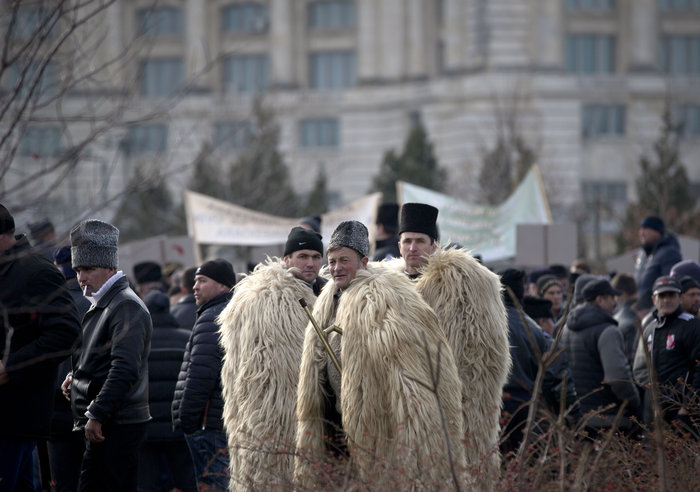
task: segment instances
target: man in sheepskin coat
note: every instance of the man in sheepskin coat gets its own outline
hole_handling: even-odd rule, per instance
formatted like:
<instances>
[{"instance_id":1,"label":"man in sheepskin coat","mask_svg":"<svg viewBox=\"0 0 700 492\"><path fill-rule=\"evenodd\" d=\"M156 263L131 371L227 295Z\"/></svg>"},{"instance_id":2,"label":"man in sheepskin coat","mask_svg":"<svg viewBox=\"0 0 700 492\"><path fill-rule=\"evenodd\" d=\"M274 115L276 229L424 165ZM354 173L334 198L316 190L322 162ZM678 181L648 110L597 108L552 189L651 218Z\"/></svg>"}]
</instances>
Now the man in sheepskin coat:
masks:
<instances>
[{"instance_id":1,"label":"man in sheepskin coat","mask_svg":"<svg viewBox=\"0 0 700 492\"><path fill-rule=\"evenodd\" d=\"M323 245L320 233L297 226L289 234L285 247L283 261L275 258L257 266L252 274L245 277L238 283L233 297L218 319L221 326L220 340L225 352L222 371L224 406L224 423L227 434L230 459L230 490L267 489L292 489L296 424L296 405L297 383L307 317L298 300L303 298L312 307L316 296L327 280L318 276L322 261Z\"/></svg>"},{"instance_id":2,"label":"man in sheepskin coat","mask_svg":"<svg viewBox=\"0 0 700 492\"><path fill-rule=\"evenodd\" d=\"M502 402L502 390L507 380L511 365L508 337L507 314L500 294L501 286L499 277L481 264L466 251L458 248L438 248L437 209L427 204L405 203L401 209L399 229L399 246L402 257L400 264L408 277L415 280L415 288L436 313L454 355L462 386L461 401L466 437L465 458L471 475L479 477L479 482L472 485L482 489L491 489L499 475L500 459L498 442L500 427L499 419Z\"/></svg>"},{"instance_id":3,"label":"man in sheepskin coat","mask_svg":"<svg viewBox=\"0 0 700 492\"><path fill-rule=\"evenodd\" d=\"M358 479L377 488L443 488L463 483L464 462L463 429L460 401L460 386L456 364L436 315L416 291L411 282L400 272L366 266L369 246L367 228L356 220L340 223L333 235L326 253L332 278L314 305L314 316L321 328L337 325L343 333L332 331L327 339L342 368L339 374L314 329L307 327L299 377L297 408L298 427L295 478L305 487L334 486L323 473L336 457L351 473L349 480ZM345 449L329 449L337 437L329 424L336 414L339 418Z\"/></svg>"}]
</instances>

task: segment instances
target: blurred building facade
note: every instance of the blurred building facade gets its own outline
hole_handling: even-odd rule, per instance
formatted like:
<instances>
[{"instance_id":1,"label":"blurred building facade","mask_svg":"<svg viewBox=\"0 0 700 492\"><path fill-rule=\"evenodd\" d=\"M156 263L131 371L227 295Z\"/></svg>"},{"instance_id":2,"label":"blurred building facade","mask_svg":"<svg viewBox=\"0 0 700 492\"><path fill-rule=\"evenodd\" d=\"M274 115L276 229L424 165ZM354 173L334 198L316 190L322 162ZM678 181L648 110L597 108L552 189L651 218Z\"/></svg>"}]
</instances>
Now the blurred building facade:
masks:
<instances>
[{"instance_id":1,"label":"blurred building facade","mask_svg":"<svg viewBox=\"0 0 700 492\"><path fill-rule=\"evenodd\" d=\"M74 201L83 176L99 176L105 186L122 186L141 163L159 161L170 170L170 182L175 192L186 185L192 162L206 144L220 160L235 155L244 143L254 97L263 92L281 127L281 147L296 191L307 193L319 168L326 170L331 204L340 205L367 193L385 150L400 149L411 127L419 122L425 126L441 165L449 169L451 190L467 201L475 201L483 154L494 146L497 136L510 124L536 152L555 220L573 220L611 232L635 193L634 181L639 173L639 156L651 153L654 140L660 136L663 109L668 105L676 118L685 122L682 155L692 187L700 192L700 1L694 0L164 0L118 0L101 16L106 35L99 57L104 60L121 52L132 38L141 43L122 64L109 68L114 84L134 82L133 111L152 110L150 119L110 133L81 157L75 183L62 185ZM16 159L36 160L36 147L48 156L66 140L64 128L30 124ZM81 93L69 94L69 104L79 104ZM169 105L169 97L177 93L177 104ZM594 221L590 210L600 210Z\"/></svg>"}]
</instances>

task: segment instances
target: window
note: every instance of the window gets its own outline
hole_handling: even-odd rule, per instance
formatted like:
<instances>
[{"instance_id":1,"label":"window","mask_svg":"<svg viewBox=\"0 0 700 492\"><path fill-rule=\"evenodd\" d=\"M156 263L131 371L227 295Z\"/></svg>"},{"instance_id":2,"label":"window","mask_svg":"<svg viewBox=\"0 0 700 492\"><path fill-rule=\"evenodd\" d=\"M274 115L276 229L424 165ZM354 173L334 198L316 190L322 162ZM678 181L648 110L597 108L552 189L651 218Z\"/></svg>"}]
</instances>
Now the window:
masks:
<instances>
[{"instance_id":1,"label":"window","mask_svg":"<svg viewBox=\"0 0 700 492\"><path fill-rule=\"evenodd\" d=\"M341 29L354 28L356 25L356 9L354 1L342 0L336 0L334 1L316 1L309 4L307 12L307 22L309 27L313 29Z\"/></svg>"},{"instance_id":2,"label":"window","mask_svg":"<svg viewBox=\"0 0 700 492\"><path fill-rule=\"evenodd\" d=\"M184 66L182 58L156 58L147 60L141 62L141 94L144 96L163 96L168 95L182 87L184 80Z\"/></svg>"},{"instance_id":3,"label":"window","mask_svg":"<svg viewBox=\"0 0 700 492\"><path fill-rule=\"evenodd\" d=\"M151 9L143 9L138 12L138 22L141 34L153 37L182 34L184 30L183 11L180 9L169 7L156 7Z\"/></svg>"},{"instance_id":4,"label":"window","mask_svg":"<svg viewBox=\"0 0 700 492\"><path fill-rule=\"evenodd\" d=\"M627 206L627 183L623 181L602 181L593 180L582 182L582 199L587 215L584 225L584 231L593 232L598 221L601 232L614 233L620 231L620 222L619 211L624 211Z\"/></svg>"},{"instance_id":5,"label":"window","mask_svg":"<svg viewBox=\"0 0 700 492\"><path fill-rule=\"evenodd\" d=\"M41 36L47 33L52 34L54 24L58 15L56 11L52 11L52 7L45 8L37 7L21 7L16 11L15 22L12 33L12 37L16 39L28 39ZM4 14L10 19L11 15ZM2 25L7 25L4 21Z\"/></svg>"},{"instance_id":6,"label":"window","mask_svg":"<svg viewBox=\"0 0 700 492\"><path fill-rule=\"evenodd\" d=\"M672 75L696 75L700 74L700 36L694 35L675 35L671 36L661 36L659 50L659 68L662 73Z\"/></svg>"},{"instance_id":7,"label":"window","mask_svg":"<svg viewBox=\"0 0 700 492\"><path fill-rule=\"evenodd\" d=\"M243 33L262 33L267 31L269 20L268 9L266 5L251 3L241 3L222 8L222 29L224 32Z\"/></svg>"},{"instance_id":8,"label":"window","mask_svg":"<svg viewBox=\"0 0 700 492\"><path fill-rule=\"evenodd\" d=\"M607 136L621 136L625 134L626 118L625 105L604 105L592 104L583 106L582 125L582 134L583 138L595 138Z\"/></svg>"},{"instance_id":9,"label":"window","mask_svg":"<svg viewBox=\"0 0 700 492\"><path fill-rule=\"evenodd\" d=\"M238 121L236 122L222 122L215 125L214 143L216 148L225 149L244 149L252 134L252 124L247 121Z\"/></svg>"},{"instance_id":10,"label":"window","mask_svg":"<svg viewBox=\"0 0 700 492\"><path fill-rule=\"evenodd\" d=\"M317 118L304 120L300 122L300 146L303 148L335 148L339 147L339 123L337 119L331 118Z\"/></svg>"},{"instance_id":11,"label":"window","mask_svg":"<svg viewBox=\"0 0 700 492\"><path fill-rule=\"evenodd\" d=\"M700 0L658 0L658 7L660 11L679 11L696 10L700 10Z\"/></svg>"},{"instance_id":12,"label":"window","mask_svg":"<svg viewBox=\"0 0 700 492\"><path fill-rule=\"evenodd\" d=\"M27 157L49 157L58 155L61 149L61 129L57 126L29 126L25 131L21 138L18 151L19 155Z\"/></svg>"},{"instance_id":13,"label":"window","mask_svg":"<svg viewBox=\"0 0 700 492\"><path fill-rule=\"evenodd\" d=\"M224 60L224 86L226 91L235 90L242 92L251 92L265 90L268 86L268 59L267 55L261 55L240 55L229 57Z\"/></svg>"},{"instance_id":14,"label":"window","mask_svg":"<svg viewBox=\"0 0 700 492\"><path fill-rule=\"evenodd\" d=\"M130 128L127 136L122 143L122 147L125 153L129 156L137 156L149 154L160 154L165 152L167 147L167 136L168 130L166 124L144 124L135 126Z\"/></svg>"},{"instance_id":15,"label":"window","mask_svg":"<svg viewBox=\"0 0 700 492\"><path fill-rule=\"evenodd\" d=\"M18 94L22 97L27 97L32 90L32 100L46 101L49 98L56 95L58 91L58 70L55 62L49 61L43 67L43 72L39 73L41 69L41 65L34 61L32 61L27 64L17 62L11 66L10 75L10 86L15 90L19 90Z\"/></svg>"},{"instance_id":16,"label":"window","mask_svg":"<svg viewBox=\"0 0 700 492\"><path fill-rule=\"evenodd\" d=\"M585 11L598 10L600 11L605 10L612 10L615 6L615 0L566 0L565 3L567 10L574 10Z\"/></svg>"},{"instance_id":17,"label":"window","mask_svg":"<svg viewBox=\"0 0 700 492\"><path fill-rule=\"evenodd\" d=\"M682 105L678 106L674 112L674 117L675 123L682 125L680 129L680 134L682 138L695 138L700 137L700 105Z\"/></svg>"},{"instance_id":18,"label":"window","mask_svg":"<svg viewBox=\"0 0 700 492\"><path fill-rule=\"evenodd\" d=\"M615 72L615 37L611 35L583 34L572 34L567 36L566 43L566 68L567 72L585 75L600 74L610 74Z\"/></svg>"},{"instance_id":19,"label":"window","mask_svg":"<svg viewBox=\"0 0 700 492\"><path fill-rule=\"evenodd\" d=\"M310 58L310 84L313 89L340 89L355 86L356 82L355 53L351 51L344 52L326 52L312 53Z\"/></svg>"}]
</instances>

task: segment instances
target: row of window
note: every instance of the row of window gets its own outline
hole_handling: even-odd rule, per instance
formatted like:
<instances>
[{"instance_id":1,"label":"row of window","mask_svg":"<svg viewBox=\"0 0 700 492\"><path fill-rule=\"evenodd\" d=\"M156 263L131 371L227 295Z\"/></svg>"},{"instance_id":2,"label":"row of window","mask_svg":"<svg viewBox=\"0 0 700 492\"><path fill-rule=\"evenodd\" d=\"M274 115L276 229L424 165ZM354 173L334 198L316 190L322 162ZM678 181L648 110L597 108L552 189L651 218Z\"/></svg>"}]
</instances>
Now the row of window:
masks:
<instances>
[{"instance_id":1,"label":"row of window","mask_svg":"<svg viewBox=\"0 0 700 492\"><path fill-rule=\"evenodd\" d=\"M565 0L565 5L568 10L595 11L606 11L613 10L616 5L615 0ZM677 11L700 10L700 0L657 0L657 6L658 10L664 12Z\"/></svg>"},{"instance_id":2,"label":"row of window","mask_svg":"<svg viewBox=\"0 0 700 492\"><path fill-rule=\"evenodd\" d=\"M624 105L612 104L587 104L582 107L581 136L585 139L625 136L626 131L626 109ZM164 153L167 149L167 139L168 129L166 124L144 124L131 127L122 144L122 151L131 156ZM321 148L340 148L340 124L337 118L312 118L299 121L298 130L299 146L306 149ZM57 155L60 151L61 131L57 126L28 127L20 143L19 154L23 156L40 157ZM239 150L244 148L252 133L253 129L250 122L246 121L218 122L214 127L214 145L218 148ZM700 105L688 105L678 105L674 111L674 121L681 126L679 130L682 138L700 138Z\"/></svg>"}]
</instances>

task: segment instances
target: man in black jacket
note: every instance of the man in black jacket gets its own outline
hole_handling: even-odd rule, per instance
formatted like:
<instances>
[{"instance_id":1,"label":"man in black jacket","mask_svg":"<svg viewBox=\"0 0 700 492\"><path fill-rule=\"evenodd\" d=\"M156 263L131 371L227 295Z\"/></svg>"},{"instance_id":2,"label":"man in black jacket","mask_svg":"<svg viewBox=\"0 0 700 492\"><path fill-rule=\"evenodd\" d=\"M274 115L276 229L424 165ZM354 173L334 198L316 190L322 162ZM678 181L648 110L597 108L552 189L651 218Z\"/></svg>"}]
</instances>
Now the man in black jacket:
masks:
<instances>
[{"instance_id":1,"label":"man in black jacket","mask_svg":"<svg viewBox=\"0 0 700 492\"><path fill-rule=\"evenodd\" d=\"M32 490L34 448L38 440L48 438L58 364L74 350L80 339L80 325L75 306L66 289L63 276L50 261L33 251L25 235L15 235L14 218L4 206L0 204L0 490Z\"/></svg>"},{"instance_id":2,"label":"man in black jacket","mask_svg":"<svg viewBox=\"0 0 700 492\"><path fill-rule=\"evenodd\" d=\"M229 461L226 437L223 427L223 405L221 375L223 351L219 344L217 318L232 296L231 290L237 281L232 266L228 261L221 259L204 262L198 269L195 276L194 293L198 307L197 318L185 350L172 405L173 427L183 431L192 457L198 486L210 490L227 490L229 482Z\"/></svg>"},{"instance_id":3,"label":"man in black jacket","mask_svg":"<svg viewBox=\"0 0 700 492\"><path fill-rule=\"evenodd\" d=\"M152 330L151 316L143 302L129 286L127 278L119 271L117 246L119 231L113 225L97 220L85 220L70 231L72 264L83 292L93 304L83 318L83 342L81 351L73 358L73 372L61 386L71 401L75 428L83 431L86 438L86 448L80 473L79 490L99 490L132 491L137 490L138 452L145 438L146 424L150 419L148 400L148 361Z\"/></svg>"}]
</instances>

